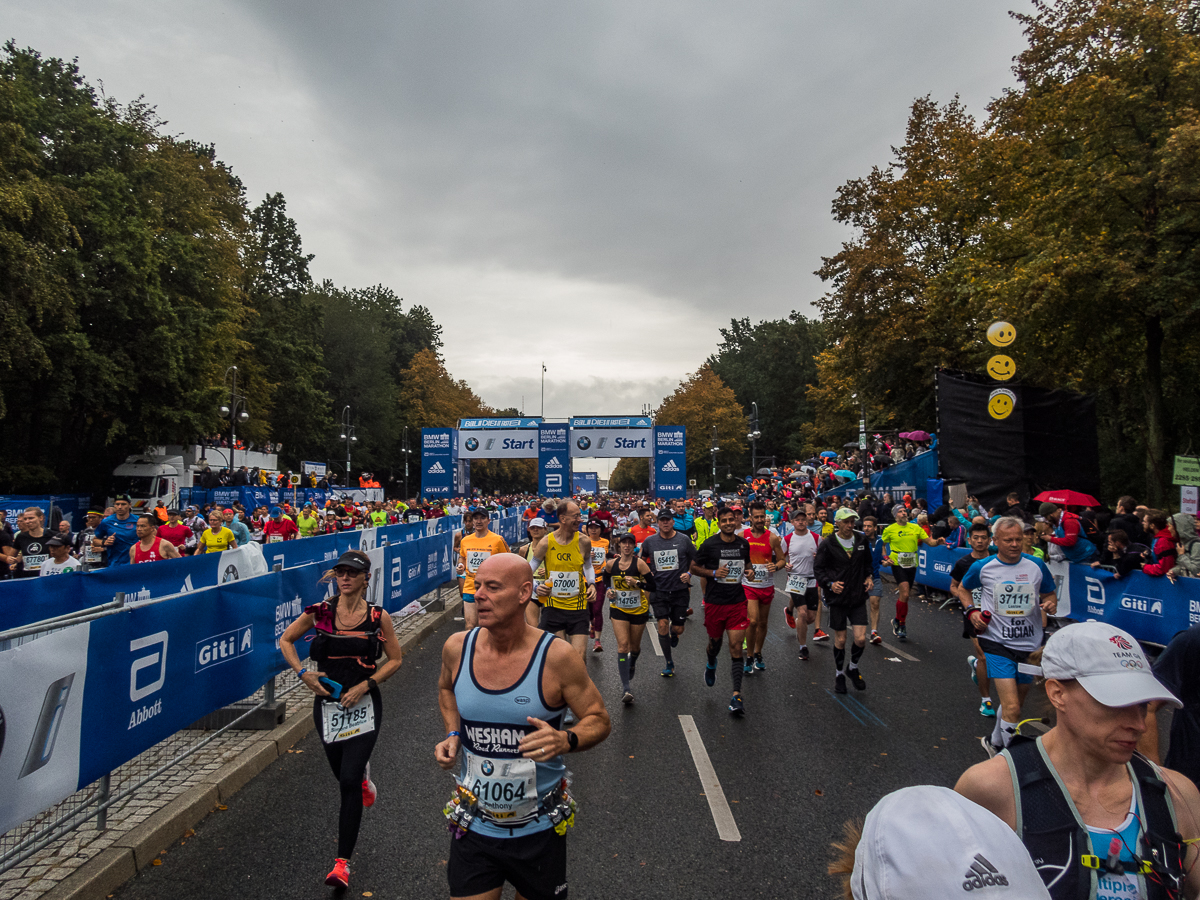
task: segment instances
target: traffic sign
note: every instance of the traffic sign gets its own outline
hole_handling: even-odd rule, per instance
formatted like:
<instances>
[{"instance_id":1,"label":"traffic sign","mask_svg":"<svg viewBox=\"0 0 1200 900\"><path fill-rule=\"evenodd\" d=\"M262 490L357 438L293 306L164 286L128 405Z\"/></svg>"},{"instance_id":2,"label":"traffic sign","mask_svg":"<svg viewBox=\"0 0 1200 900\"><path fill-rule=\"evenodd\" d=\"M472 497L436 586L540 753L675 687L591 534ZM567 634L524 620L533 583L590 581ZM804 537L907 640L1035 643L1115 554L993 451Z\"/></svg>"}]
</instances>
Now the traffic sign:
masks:
<instances>
[{"instance_id":1,"label":"traffic sign","mask_svg":"<svg viewBox=\"0 0 1200 900\"><path fill-rule=\"evenodd\" d=\"M1178 486L1187 485L1200 485L1200 458L1176 455L1175 459L1173 484Z\"/></svg>"}]
</instances>

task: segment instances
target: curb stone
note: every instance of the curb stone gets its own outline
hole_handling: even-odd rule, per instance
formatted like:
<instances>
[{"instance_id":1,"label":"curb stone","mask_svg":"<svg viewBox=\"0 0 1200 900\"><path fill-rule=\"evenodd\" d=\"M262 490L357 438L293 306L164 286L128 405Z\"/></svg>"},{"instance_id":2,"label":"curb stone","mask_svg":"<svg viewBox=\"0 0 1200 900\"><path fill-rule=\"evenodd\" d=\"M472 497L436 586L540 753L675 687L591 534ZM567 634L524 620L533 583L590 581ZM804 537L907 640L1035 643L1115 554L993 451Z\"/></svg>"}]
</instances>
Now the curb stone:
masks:
<instances>
[{"instance_id":1,"label":"curb stone","mask_svg":"<svg viewBox=\"0 0 1200 900\"><path fill-rule=\"evenodd\" d=\"M282 724L253 743L236 757L181 794L83 865L41 896L38 900L103 900L148 865L157 855L213 811L217 804L224 802L315 728L307 706L300 708ZM405 654L454 617L461 603L457 598L449 597L445 609L434 614L417 630L401 637L401 648Z\"/></svg>"}]
</instances>

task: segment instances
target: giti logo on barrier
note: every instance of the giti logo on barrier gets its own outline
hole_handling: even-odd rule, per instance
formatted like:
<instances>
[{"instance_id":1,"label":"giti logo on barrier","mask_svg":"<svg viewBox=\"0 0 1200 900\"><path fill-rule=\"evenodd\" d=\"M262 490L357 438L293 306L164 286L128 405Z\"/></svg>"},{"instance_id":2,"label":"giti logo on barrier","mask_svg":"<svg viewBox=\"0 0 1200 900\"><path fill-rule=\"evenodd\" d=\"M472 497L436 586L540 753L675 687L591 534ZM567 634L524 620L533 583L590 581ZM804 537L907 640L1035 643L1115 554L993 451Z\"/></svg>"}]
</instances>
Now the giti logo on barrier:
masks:
<instances>
[{"instance_id":1,"label":"giti logo on barrier","mask_svg":"<svg viewBox=\"0 0 1200 900\"><path fill-rule=\"evenodd\" d=\"M130 641L130 652L135 652L154 647L160 648L148 654L138 657L132 662L130 672L130 701L137 702L159 690L165 682L168 639L168 632L163 631ZM141 672L156 666L157 677L148 683L139 685Z\"/></svg>"},{"instance_id":2,"label":"giti logo on barrier","mask_svg":"<svg viewBox=\"0 0 1200 900\"><path fill-rule=\"evenodd\" d=\"M196 643L195 672L199 672L249 654L253 649L253 625L246 625L231 631L209 637Z\"/></svg>"},{"instance_id":3,"label":"giti logo on barrier","mask_svg":"<svg viewBox=\"0 0 1200 900\"><path fill-rule=\"evenodd\" d=\"M1162 613L1162 601L1133 596L1126 596L1121 599L1120 604L1122 608L1147 615L1161 617Z\"/></svg>"},{"instance_id":4,"label":"giti logo on barrier","mask_svg":"<svg viewBox=\"0 0 1200 900\"><path fill-rule=\"evenodd\" d=\"M408 565L407 574L409 579L419 579L421 575L422 566L420 562L409 566Z\"/></svg>"}]
</instances>

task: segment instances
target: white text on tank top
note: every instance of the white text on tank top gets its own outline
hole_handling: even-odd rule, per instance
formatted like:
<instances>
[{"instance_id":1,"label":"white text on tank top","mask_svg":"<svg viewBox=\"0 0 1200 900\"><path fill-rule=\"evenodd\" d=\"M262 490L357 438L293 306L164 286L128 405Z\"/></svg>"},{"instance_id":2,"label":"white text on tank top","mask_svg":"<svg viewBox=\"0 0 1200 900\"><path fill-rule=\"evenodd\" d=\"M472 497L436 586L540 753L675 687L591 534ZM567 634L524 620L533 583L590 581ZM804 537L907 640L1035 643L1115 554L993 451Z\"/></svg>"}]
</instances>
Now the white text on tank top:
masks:
<instances>
[{"instance_id":1,"label":"white text on tank top","mask_svg":"<svg viewBox=\"0 0 1200 900\"><path fill-rule=\"evenodd\" d=\"M526 759L521 754L519 743L533 727L526 721L529 715L558 727L563 710L551 710L543 704L540 686L545 658L552 636L541 637L524 673L510 688L499 691L484 690L476 683L473 665L475 643L482 630L474 629L464 642L463 660L454 688L460 719L463 755L460 782L478 798L479 806L498 820L523 818L536 810L540 795L550 789L565 769L560 756L544 763ZM480 823L479 832L508 836L508 829L492 833L486 823Z\"/></svg>"},{"instance_id":2,"label":"white text on tank top","mask_svg":"<svg viewBox=\"0 0 1200 900\"><path fill-rule=\"evenodd\" d=\"M1015 650L1024 652L1037 649L1041 644L1043 630L1039 603L1041 588L1041 574L1037 565L1023 558L1015 564L1007 565L994 556L980 573L982 593L979 606L993 613L986 629L980 636Z\"/></svg>"},{"instance_id":3,"label":"white text on tank top","mask_svg":"<svg viewBox=\"0 0 1200 900\"><path fill-rule=\"evenodd\" d=\"M1095 828L1086 824L1093 846L1093 854L1103 859L1107 858L1113 838L1118 838L1120 842L1120 859L1126 869L1125 873L1120 875L1108 873L1099 876L1097 889L1096 900L1146 900L1140 892L1137 876L1134 872L1133 854L1138 848L1140 826L1136 811L1136 792L1132 793L1129 812L1120 826L1116 829Z\"/></svg>"},{"instance_id":4,"label":"white text on tank top","mask_svg":"<svg viewBox=\"0 0 1200 900\"><path fill-rule=\"evenodd\" d=\"M814 573L813 564L817 547L820 539L811 531L807 531L803 534L793 533L786 538L786 550L791 567L788 571L786 591L790 593L804 594L814 583Z\"/></svg>"},{"instance_id":5,"label":"white text on tank top","mask_svg":"<svg viewBox=\"0 0 1200 900\"><path fill-rule=\"evenodd\" d=\"M771 545L771 531L765 531L761 537L755 538L752 529L746 529L742 535L751 546L752 561L748 567L754 573L755 581L750 581L747 573L743 575L742 585L760 589L773 585L771 566L769 563L753 562L756 547L761 552L765 541L765 545L769 558L774 562L774 554Z\"/></svg>"}]
</instances>

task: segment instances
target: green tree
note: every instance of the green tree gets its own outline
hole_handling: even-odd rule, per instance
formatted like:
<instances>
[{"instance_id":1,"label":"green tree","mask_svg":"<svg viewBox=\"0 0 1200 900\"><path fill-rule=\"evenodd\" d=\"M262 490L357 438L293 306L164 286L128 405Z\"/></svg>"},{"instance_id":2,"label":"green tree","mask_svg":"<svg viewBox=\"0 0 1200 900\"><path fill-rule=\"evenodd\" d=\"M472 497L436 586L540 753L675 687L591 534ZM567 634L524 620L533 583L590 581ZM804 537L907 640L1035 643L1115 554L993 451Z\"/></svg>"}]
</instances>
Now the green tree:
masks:
<instances>
[{"instance_id":1,"label":"green tree","mask_svg":"<svg viewBox=\"0 0 1200 900\"><path fill-rule=\"evenodd\" d=\"M825 349L824 330L820 323L793 311L787 319L760 322L752 326L747 318L731 320L730 327L720 329L722 339L717 351L708 361L714 373L732 389L743 410L749 414L752 402L757 402L759 410L759 428L763 436L758 443L759 458L775 456L781 464L800 455L803 448L802 427L815 419L815 410L806 389L817 382L816 357Z\"/></svg>"},{"instance_id":2,"label":"green tree","mask_svg":"<svg viewBox=\"0 0 1200 900\"><path fill-rule=\"evenodd\" d=\"M627 457L620 460L611 472L609 480L609 490L616 492L627 492L646 491L649 487L649 459Z\"/></svg>"}]
</instances>

